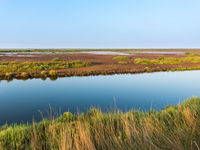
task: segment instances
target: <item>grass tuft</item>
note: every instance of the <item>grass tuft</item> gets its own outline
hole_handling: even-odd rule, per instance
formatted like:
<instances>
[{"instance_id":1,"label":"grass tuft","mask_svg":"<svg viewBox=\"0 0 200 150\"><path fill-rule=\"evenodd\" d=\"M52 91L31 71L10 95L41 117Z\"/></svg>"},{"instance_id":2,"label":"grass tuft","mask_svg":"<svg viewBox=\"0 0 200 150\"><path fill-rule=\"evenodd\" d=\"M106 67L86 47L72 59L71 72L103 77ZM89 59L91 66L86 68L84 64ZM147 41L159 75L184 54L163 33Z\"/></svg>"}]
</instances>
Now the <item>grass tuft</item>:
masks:
<instances>
[{"instance_id":1,"label":"grass tuft","mask_svg":"<svg viewBox=\"0 0 200 150\"><path fill-rule=\"evenodd\" d=\"M128 60L130 59L126 56L117 56L112 59L114 60L122 60L123 61Z\"/></svg>"},{"instance_id":2,"label":"grass tuft","mask_svg":"<svg viewBox=\"0 0 200 150\"><path fill-rule=\"evenodd\" d=\"M58 73L57 72L56 70L51 70L50 69L49 74L51 77L56 77Z\"/></svg>"}]
</instances>

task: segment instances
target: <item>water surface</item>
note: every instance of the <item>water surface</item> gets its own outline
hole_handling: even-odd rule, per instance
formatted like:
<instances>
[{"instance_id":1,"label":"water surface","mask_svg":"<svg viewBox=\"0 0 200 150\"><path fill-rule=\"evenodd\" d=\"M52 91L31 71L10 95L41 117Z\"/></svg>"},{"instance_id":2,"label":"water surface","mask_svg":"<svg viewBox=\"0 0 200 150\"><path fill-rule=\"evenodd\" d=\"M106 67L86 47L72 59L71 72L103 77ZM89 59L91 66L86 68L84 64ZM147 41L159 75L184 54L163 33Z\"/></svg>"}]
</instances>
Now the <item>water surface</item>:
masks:
<instances>
[{"instance_id":1,"label":"water surface","mask_svg":"<svg viewBox=\"0 0 200 150\"><path fill-rule=\"evenodd\" d=\"M124 111L131 109L131 108L136 109L148 110L152 107L158 110L163 109L165 106L173 104L175 105L192 96L200 96L200 71L186 71L184 72L164 72L152 73L136 74L132 75L128 74L124 75L97 76L81 77L74 77L58 78L55 82L48 79L44 81L40 79L35 79L23 81L24 80L14 80L10 82L4 81L0 81L0 124L24 121L25 122L32 121L33 115L36 121L40 120L41 116L38 110L42 111L49 110L49 106L57 110L60 108L63 111L78 112L76 111L85 112L92 106L99 107L104 111L108 110L116 104L118 108Z\"/></svg>"}]
</instances>

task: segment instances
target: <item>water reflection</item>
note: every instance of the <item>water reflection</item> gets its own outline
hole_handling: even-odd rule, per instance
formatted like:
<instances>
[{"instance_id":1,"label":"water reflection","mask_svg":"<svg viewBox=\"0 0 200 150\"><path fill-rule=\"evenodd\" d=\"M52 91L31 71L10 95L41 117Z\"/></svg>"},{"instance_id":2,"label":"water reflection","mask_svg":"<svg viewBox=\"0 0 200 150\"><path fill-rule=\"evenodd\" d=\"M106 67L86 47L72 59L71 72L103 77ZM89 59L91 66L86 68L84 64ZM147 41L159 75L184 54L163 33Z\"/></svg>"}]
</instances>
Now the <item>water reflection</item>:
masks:
<instances>
[{"instance_id":1,"label":"water reflection","mask_svg":"<svg viewBox=\"0 0 200 150\"><path fill-rule=\"evenodd\" d=\"M200 79L199 81L200 71L185 71L183 72L166 72L150 73L130 75L91 76L85 77L73 77L46 79L29 79L25 81L15 79L11 82L5 81L0 81L0 124L15 122L25 121L32 121L33 114L36 121L40 120L42 116L38 113L38 109L42 111L49 109L49 106L57 110L60 108L63 111L77 112L77 110L81 112L87 111L91 106L100 107L104 112L114 106L114 99L115 99L117 107L125 111L131 109L131 108L136 109L148 110L152 107L159 110L170 104L175 104L175 105L192 96L200 96Z\"/></svg>"}]
</instances>

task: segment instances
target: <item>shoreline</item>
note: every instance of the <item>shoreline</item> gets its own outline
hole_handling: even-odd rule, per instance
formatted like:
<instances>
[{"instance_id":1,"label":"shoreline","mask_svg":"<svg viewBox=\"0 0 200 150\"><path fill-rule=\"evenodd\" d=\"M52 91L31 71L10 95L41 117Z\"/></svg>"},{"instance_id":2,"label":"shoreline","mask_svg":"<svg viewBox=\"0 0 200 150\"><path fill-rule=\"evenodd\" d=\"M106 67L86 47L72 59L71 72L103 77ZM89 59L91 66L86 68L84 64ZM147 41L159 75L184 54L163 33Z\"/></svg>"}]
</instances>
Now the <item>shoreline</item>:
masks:
<instances>
[{"instance_id":1,"label":"shoreline","mask_svg":"<svg viewBox=\"0 0 200 150\"><path fill-rule=\"evenodd\" d=\"M20 57L14 56L0 56L0 80L24 79L39 78L44 78L44 79L48 77L53 78L61 77L82 76L106 75L121 74L132 74L150 72L175 71L196 70L200 70L200 53L176 54L147 54L143 53L131 55L109 55L82 53L77 54L30 54L35 57L28 57L24 56ZM48 72L54 71L53 76ZM70 66L70 62L73 66Z\"/></svg>"},{"instance_id":2,"label":"shoreline","mask_svg":"<svg viewBox=\"0 0 200 150\"><path fill-rule=\"evenodd\" d=\"M12 76L7 77L6 74L7 73L0 73L0 80L4 80L11 81L14 79L20 80L37 79L42 79L44 80L48 78L54 80L58 78L71 77L78 77L91 76L108 75L133 74L151 73L160 72L166 72L185 71L195 71L200 70L200 66L196 66L198 67L185 67L179 68L181 67L173 68L166 68L162 69L154 68L156 70L152 70L152 68L145 68L140 70L105 70L83 71L77 71L73 72L67 70L65 71L53 70L47 71L49 70L45 70L46 74L47 73L45 76L41 74L41 71L31 72L26 72L25 71L26 75L25 77L21 74L25 73L23 72L12 73ZM49 73L50 71L56 71L57 73L54 75L52 77ZM78 68L76 69L78 70Z\"/></svg>"}]
</instances>

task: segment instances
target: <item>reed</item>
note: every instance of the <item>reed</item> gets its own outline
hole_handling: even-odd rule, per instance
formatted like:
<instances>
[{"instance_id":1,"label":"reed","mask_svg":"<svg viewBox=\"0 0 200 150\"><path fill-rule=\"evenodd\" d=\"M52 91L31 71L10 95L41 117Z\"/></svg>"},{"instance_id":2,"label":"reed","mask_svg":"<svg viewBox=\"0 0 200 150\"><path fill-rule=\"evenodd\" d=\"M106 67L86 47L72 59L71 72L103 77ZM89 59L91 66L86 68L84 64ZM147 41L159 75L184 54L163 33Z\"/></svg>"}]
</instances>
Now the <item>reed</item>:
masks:
<instances>
[{"instance_id":1,"label":"reed","mask_svg":"<svg viewBox=\"0 0 200 150\"><path fill-rule=\"evenodd\" d=\"M85 114L72 114L68 112L53 120L44 120L38 123L33 122L32 124L6 125L0 127L0 149L43 149L84 150L120 149L124 150L131 149L145 149L149 150L156 149L175 149L179 150L186 149L199 149L200 143L200 98L194 97L176 106L169 106L160 111L151 110L148 112L142 112L135 110L131 110L127 112L123 112L119 110L112 112L104 113L99 109L91 109Z\"/></svg>"}]
</instances>

